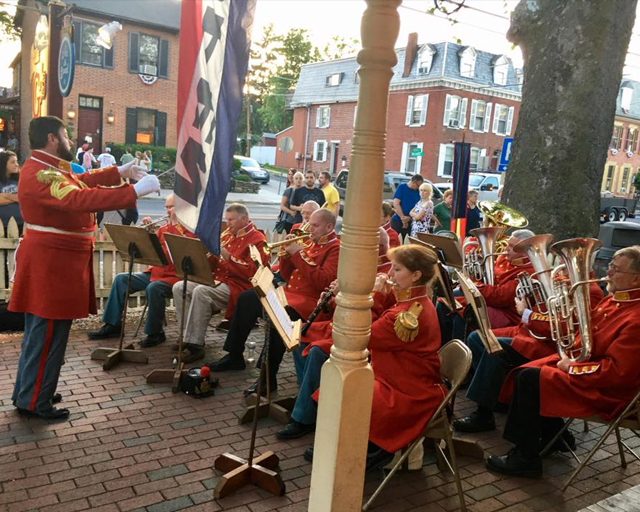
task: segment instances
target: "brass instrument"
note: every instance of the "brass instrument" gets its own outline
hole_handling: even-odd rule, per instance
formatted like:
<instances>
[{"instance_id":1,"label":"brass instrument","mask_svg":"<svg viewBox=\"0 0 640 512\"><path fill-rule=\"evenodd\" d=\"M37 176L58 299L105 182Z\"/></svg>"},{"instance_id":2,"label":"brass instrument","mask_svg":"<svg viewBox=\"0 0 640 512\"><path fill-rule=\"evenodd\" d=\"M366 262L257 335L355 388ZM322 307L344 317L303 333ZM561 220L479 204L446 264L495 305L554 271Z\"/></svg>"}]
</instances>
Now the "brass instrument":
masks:
<instances>
[{"instance_id":1,"label":"brass instrument","mask_svg":"<svg viewBox=\"0 0 640 512\"><path fill-rule=\"evenodd\" d=\"M517 277L518 285L516 289L516 296L526 301L528 309L533 310L537 308L540 313L545 314L548 312L547 307L547 299L552 295L554 290L551 278L552 269L548 261L548 250L553 240L553 236L549 234L540 234L521 241L514 246L513 250L518 253L522 253L527 255L534 269L534 273L521 272Z\"/></svg>"},{"instance_id":2,"label":"brass instrument","mask_svg":"<svg viewBox=\"0 0 640 512\"><path fill-rule=\"evenodd\" d=\"M596 282L606 282L608 278L598 279L589 279L593 251L599 248L601 244L597 239L589 238L574 238L555 243L550 249L560 257L564 264L553 270L551 277L552 283L560 270L565 269L570 285L563 281L555 285L553 295L547 299L547 308L550 318L551 336L558 346L558 352L561 357L566 356L573 362L581 362L589 359L592 351L592 334L590 320L590 301L589 284ZM576 338L578 332L580 336L579 347Z\"/></svg>"},{"instance_id":3,"label":"brass instrument","mask_svg":"<svg viewBox=\"0 0 640 512\"><path fill-rule=\"evenodd\" d=\"M142 227L148 230L155 229L159 229L157 228L161 227L161 223L169 222L170 216L168 215L146 224L141 224L140 228L141 227Z\"/></svg>"},{"instance_id":4,"label":"brass instrument","mask_svg":"<svg viewBox=\"0 0 640 512\"><path fill-rule=\"evenodd\" d=\"M501 203L496 201L481 201L477 206L484 216L483 221L483 227L499 227L503 229L503 235L504 235L509 228L525 228L528 224L528 220L523 214L512 208L508 207ZM495 252L500 253L506 251L506 242L507 238L503 236L499 238L497 243Z\"/></svg>"},{"instance_id":5,"label":"brass instrument","mask_svg":"<svg viewBox=\"0 0 640 512\"><path fill-rule=\"evenodd\" d=\"M265 244L266 249L270 252L272 252L276 249L280 249L285 247L290 244L295 243L306 241L312 236L308 233L295 237L276 242L270 243Z\"/></svg>"},{"instance_id":6,"label":"brass instrument","mask_svg":"<svg viewBox=\"0 0 640 512\"><path fill-rule=\"evenodd\" d=\"M301 236L307 234L309 230L310 226L310 222L308 220L307 222L303 224L298 228L292 230L291 233L292 234L296 236Z\"/></svg>"},{"instance_id":7,"label":"brass instrument","mask_svg":"<svg viewBox=\"0 0 640 512\"><path fill-rule=\"evenodd\" d=\"M494 269L494 257L500 253L495 250L496 243L503 232L503 227L485 227L471 230L470 234L477 238L477 243L478 248L472 248L468 253L464 253L465 257L464 268L465 272L471 277L486 284L493 285L494 281L493 271ZM475 245L476 242L464 242L463 251L470 245Z\"/></svg>"}]
</instances>

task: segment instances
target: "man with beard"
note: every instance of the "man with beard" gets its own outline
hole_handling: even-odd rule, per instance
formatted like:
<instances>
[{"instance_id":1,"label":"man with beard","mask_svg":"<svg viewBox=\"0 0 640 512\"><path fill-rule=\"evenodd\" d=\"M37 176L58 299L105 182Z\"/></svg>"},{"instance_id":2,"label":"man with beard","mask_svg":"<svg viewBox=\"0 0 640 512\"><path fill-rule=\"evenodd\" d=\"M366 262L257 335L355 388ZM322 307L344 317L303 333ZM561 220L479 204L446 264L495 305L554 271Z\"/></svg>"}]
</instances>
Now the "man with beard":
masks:
<instances>
[{"instance_id":1,"label":"man with beard","mask_svg":"<svg viewBox=\"0 0 640 512\"><path fill-rule=\"evenodd\" d=\"M93 252L95 221L94 211L130 208L136 204L137 198L160 190L158 179L132 163L119 167L114 166L77 175L71 172L70 163L73 158L65 124L58 118L49 116L33 119L28 129L32 154L22 168L18 195L25 223L25 235L16 254L16 272L9 310L25 313L25 329L12 401L21 415L49 419L62 419L69 416L69 409L57 409L53 404L61 401L61 396L55 393L72 321L97 312L93 276ZM134 185L126 184L122 178L140 180Z\"/></svg>"}]
</instances>

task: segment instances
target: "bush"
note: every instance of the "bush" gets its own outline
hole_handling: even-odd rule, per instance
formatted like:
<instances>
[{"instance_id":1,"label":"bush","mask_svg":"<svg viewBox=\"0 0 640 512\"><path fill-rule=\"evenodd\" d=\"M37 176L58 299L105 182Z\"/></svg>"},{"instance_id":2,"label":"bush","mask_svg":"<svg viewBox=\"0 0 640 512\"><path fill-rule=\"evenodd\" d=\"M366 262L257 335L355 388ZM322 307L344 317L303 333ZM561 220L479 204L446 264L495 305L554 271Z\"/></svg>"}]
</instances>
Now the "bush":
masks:
<instances>
[{"instance_id":1,"label":"bush","mask_svg":"<svg viewBox=\"0 0 640 512\"><path fill-rule=\"evenodd\" d=\"M248 175L240 174L232 176L234 177L232 178L237 181L251 182L252 180Z\"/></svg>"}]
</instances>

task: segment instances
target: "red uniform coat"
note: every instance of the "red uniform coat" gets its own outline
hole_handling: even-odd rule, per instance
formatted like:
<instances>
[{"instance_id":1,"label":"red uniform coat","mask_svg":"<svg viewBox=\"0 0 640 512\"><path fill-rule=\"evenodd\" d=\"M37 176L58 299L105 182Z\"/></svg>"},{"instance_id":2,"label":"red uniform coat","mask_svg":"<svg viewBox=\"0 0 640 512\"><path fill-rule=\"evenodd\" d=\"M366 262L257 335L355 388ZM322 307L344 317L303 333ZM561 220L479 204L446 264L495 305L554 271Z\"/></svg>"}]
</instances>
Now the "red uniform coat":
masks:
<instances>
[{"instance_id":1,"label":"red uniform coat","mask_svg":"<svg viewBox=\"0 0 640 512\"><path fill-rule=\"evenodd\" d=\"M419 436L445 395L439 370L440 366L437 352L440 347L441 339L436 310L428 296L426 287L416 287L399 296L395 304L393 294L386 297L375 294L374 302L389 306L371 326L371 335L368 348L371 353L371 362L374 373L374 391L369 440L389 452L394 452L408 445ZM398 314L409 309L416 301L423 305L423 310L418 318L418 336L412 341L404 342L396 333L394 327Z\"/></svg>"},{"instance_id":2,"label":"red uniform coat","mask_svg":"<svg viewBox=\"0 0 640 512\"><path fill-rule=\"evenodd\" d=\"M558 354L529 363L523 367L541 367L540 386L540 412L543 416L580 418L597 415L609 421L624 408L640 387L640 346L638 342L640 338L640 288L607 296L599 303L591 315L593 340L592 354L589 362L571 364L568 373L557 368ZM510 372L501 393L500 400L509 403L513 389L513 372Z\"/></svg>"},{"instance_id":3,"label":"red uniform coat","mask_svg":"<svg viewBox=\"0 0 640 512\"><path fill-rule=\"evenodd\" d=\"M249 246L254 245L258 250L261 256L262 264L266 266L269 262L269 257L264 250L266 239L263 233L256 229L251 221L248 225L241 229L234 236L229 230L221 239L221 244L230 254L229 259L216 258L214 274L215 279L226 284L230 290L230 296L225 315L227 319L231 318L235 309L235 302L241 292L252 288L250 280L257 270L257 266L251 258Z\"/></svg>"},{"instance_id":4,"label":"red uniform coat","mask_svg":"<svg viewBox=\"0 0 640 512\"><path fill-rule=\"evenodd\" d=\"M25 221L25 235L16 254L16 273L9 309L16 312L26 312L46 319L63 320L82 318L97 312L93 276L93 250L94 238L90 235L95 229L95 216L93 212L130 208L136 205L137 196L133 187L123 182L115 166L78 175L71 172L69 163L42 151L34 150L22 168L18 196L22 215Z\"/></svg>"},{"instance_id":5,"label":"red uniform coat","mask_svg":"<svg viewBox=\"0 0 640 512\"><path fill-rule=\"evenodd\" d=\"M282 257L280 263L280 274L288 283L284 290L289 306L295 310L301 317L306 319L313 311L322 292L336 279L337 275L340 242L333 230L316 242L311 242L307 244L298 252L288 257Z\"/></svg>"},{"instance_id":6,"label":"red uniform coat","mask_svg":"<svg viewBox=\"0 0 640 512\"><path fill-rule=\"evenodd\" d=\"M164 235L167 233L174 235L183 236L191 238L196 238L195 235L179 224L168 224L161 227L155 232L159 240L168 263L167 265L161 266L151 266L144 272L150 274L151 282L158 281L164 282L172 286L180 280L176 275L176 271L174 265L171 260L165 240Z\"/></svg>"},{"instance_id":7,"label":"red uniform coat","mask_svg":"<svg viewBox=\"0 0 640 512\"><path fill-rule=\"evenodd\" d=\"M391 227L390 222L388 222L381 227L387 232L389 239L389 248L397 247L401 245L398 233Z\"/></svg>"}]
</instances>

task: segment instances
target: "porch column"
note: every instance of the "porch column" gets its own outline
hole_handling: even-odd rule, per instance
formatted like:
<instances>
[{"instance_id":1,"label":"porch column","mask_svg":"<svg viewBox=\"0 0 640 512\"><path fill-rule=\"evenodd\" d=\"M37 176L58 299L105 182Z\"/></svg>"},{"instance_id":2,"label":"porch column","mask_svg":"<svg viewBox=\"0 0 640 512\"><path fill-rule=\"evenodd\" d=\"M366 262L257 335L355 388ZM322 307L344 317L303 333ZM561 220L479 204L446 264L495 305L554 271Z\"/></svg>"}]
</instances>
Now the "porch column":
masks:
<instances>
[{"instance_id":1,"label":"porch column","mask_svg":"<svg viewBox=\"0 0 640 512\"><path fill-rule=\"evenodd\" d=\"M315 443L309 507L310 511L355 512L361 510L364 480L365 457L369 431L373 386L373 372L367 360L371 320L371 291L375 280L384 165L386 125L389 85L397 59L394 49L400 26L397 9L402 0L366 0L367 6L361 25L362 49L358 55L360 85L342 232L338 275L341 291L336 299L337 305L333 322L333 345L330 358L322 368L320 398Z\"/></svg>"}]
</instances>

